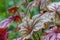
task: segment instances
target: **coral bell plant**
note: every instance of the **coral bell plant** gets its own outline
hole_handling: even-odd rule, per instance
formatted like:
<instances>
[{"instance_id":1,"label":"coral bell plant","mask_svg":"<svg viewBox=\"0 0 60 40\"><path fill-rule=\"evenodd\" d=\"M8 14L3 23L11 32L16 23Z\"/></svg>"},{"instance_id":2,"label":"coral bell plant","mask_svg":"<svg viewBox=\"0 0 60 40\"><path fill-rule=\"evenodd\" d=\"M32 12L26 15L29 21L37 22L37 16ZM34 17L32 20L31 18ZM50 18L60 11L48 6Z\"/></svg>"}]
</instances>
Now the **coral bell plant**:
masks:
<instances>
[{"instance_id":1,"label":"coral bell plant","mask_svg":"<svg viewBox=\"0 0 60 40\"><path fill-rule=\"evenodd\" d=\"M1 0L3 1L0 3L0 6L3 8L0 8L0 14L1 12L0 17L0 40L60 40L60 2L51 2L54 0L15 0L11 1L13 0L6 1L6 0L5 1ZM5 5L1 5L2 4L3 4ZM4 6L4 8L2 7Z\"/></svg>"}]
</instances>

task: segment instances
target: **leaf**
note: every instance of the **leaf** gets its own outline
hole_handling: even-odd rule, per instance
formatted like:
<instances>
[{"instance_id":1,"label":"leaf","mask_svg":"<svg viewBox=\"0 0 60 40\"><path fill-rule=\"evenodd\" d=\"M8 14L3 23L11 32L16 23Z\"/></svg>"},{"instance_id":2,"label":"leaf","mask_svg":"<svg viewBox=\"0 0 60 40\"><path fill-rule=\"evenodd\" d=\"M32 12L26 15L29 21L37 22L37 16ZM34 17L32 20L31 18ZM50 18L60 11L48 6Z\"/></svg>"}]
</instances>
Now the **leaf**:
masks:
<instances>
[{"instance_id":1,"label":"leaf","mask_svg":"<svg viewBox=\"0 0 60 40\"><path fill-rule=\"evenodd\" d=\"M13 19L13 17L11 15L10 17L0 22L0 28L5 28L9 27Z\"/></svg>"},{"instance_id":2,"label":"leaf","mask_svg":"<svg viewBox=\"0 0 60 40\"><path fill-rule=\"evenodd\" d=\"M14 18L14 21L17 22L21 22L22 20L20 16L16 15Z\"/></svg>"},{"instance_id":3,"label":"leaf","mask_svg":"<svg viewBox=\"0 0 60 40\"><path fill-rule=\"evenodd\" d=\"M18 8L19 7L12 7L14 8L9 8L8 11L10 13L15 14Z\"/></svg>"}]
</instances>

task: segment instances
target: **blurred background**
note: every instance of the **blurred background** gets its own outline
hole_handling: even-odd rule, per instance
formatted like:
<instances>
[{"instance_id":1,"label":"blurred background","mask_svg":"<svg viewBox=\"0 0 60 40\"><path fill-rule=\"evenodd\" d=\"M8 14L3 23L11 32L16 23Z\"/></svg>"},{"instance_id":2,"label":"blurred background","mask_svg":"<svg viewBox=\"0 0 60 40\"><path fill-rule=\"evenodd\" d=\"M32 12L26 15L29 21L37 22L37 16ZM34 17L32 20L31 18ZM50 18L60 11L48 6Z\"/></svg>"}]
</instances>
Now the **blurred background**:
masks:
<instances>
[{"instance_id":1,"label":"blurred background","mask_svg":"<svg viewBox=\"0 0 60 40\"><path fill-rule=\"evenodd\" d=\"M8 13L8 9L14 7L16 5L17 6L19 6L19 11L20 13L24 13L25 8L26 10L25 2L24 5L19 5L25 1L23 0L16 0L16 2L13 0L0 0L0 22L5 19L9 17L11 14ZM15 27L16 29L17 23L13 22L11 25L11 27L9 27L7 31L12 30L13 32L12 33L8 35L8 40L13 40L11 39L16 38L20 36L21 34L17 32L18 33L14 32ZM34 15L38 13L38 8L36 7L32 8L31 9L31 10L33 14L31 15ZM60 0L51 0L51 2L59 2ZM29 3L34 0L28 0L28 4ZM36 33L36 40L37 40L38 37ZM28 14L29 16L29 13ZM41 33L40 34L41 36ZM15 4L15 5L14 5L14 4Z\"/></svg>"}]
</instances>

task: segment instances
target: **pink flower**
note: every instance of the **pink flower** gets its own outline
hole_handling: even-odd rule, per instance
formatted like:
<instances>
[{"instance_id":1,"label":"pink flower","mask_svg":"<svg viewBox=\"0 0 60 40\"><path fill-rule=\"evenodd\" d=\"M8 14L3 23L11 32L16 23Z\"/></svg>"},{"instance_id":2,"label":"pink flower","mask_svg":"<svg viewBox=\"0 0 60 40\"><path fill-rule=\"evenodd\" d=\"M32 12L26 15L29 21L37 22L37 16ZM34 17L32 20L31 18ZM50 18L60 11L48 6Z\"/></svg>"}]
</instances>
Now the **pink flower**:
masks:
<instances>
[{"instance_id":1,"label":"pink flower","mask_svg":"<svg viewBox=\"0 0 60 40\"><path fill-rule=\"evenodd\" d=\"M11 15L10 17L0 22L0 40L7 40L7 27L9 27L13 19L13 17Z\"/></svg>"},{"instance_id":2,"label":"pink flower","mask_svg":"<svg viewBox=\"0 0 60 40\"><path fill-rule=\"evenodd\" d=\"M53 27L53 28L45 32L48 34L44 36L43 35L42 40L60 40L60 28L59 28L56 26Z\"/></svg>"},{"instance_id":3,"label":"pink flower","mask_svg":"<svg viewBox=\"0 0 60 40\"><path fill-rule=\"evenodd\" d=\"M5 28L9 27L13 19L13 16L10 16L10 17L0 22L0 28Z\"/></svg>"},{"instance_id":4,"label":"pink flower","mask_svg":"<svg viewBox=\"0 0 60 40\"><path fill-rule=\"evenodd\" d=\"M40 0L40 3L42 4L40 4L42 8L45 8L50 2L50 0Z\"/></svg>"},{"instance_id":5,"label":"pink flower","mask_svg":"<svg viewBox=\"0 0 60 40\"><path fill-rule=\"evenodd\" d=\"M19 15L23 18L27 15L23 13L22 13Z\"/></svg>"},{"instance_id":6,"label":"pink flower","mask_svg":"<svg viewBox=\"0 0 60 40\"><path fill-rule=\"evenodd\" d=\"M56 2L52 3L46 7L51 11L58 12L60 12L60 2Z\"/></svg>"},{"instance_id":7,"label":"pink flower","mask_svg":"<svg viewBox=\"0 0 60 40\"><path fill-rule=\"evenodd\" d=\"M38 2L37 1L33 1L29 3L26 9L27 10L28 10L33 7L38 6Z\"/></svg>"},{"instance_id":8,"label":"pink flower","mask_svg":"<svg viewBox=\"0 0 60 40\"><path fill-rule=\"evenodd\" d=\"M5 28L0 28L0 40L7 40L7 31L6 33L7 29Z\"/></svg>"}]
</instances>

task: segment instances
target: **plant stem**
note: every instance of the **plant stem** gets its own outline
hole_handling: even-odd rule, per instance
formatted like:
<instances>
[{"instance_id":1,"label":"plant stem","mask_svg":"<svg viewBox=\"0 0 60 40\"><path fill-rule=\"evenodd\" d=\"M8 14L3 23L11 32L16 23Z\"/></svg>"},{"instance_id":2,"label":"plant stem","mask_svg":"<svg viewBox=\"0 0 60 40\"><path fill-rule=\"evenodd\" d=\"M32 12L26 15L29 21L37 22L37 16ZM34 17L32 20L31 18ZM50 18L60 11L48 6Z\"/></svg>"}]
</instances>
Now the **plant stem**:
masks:
<instances>
[{"instance_id":1,"label":"plant stem","mask_svg":"<svg viewBox=\"0 0 60 40\"><path fill-rule=\"evenodd\" d=\"M38 33L37 32L38 40L40 40L40 37Z\"/></svg>"},{"instance_id":2,"label":"plant stem","mask_svg":"<svg viewBox=\"0 0 60 40\"><path fill-rule=\"evenodd\" d=\"M33 33L33 39L36 40L37 40L35 36L35 33Z\"/></svg>"},{"instance_id":3,"label":"plant stem","mask_svg":"<svg viewBox=\"0 0 60 40\"><path fill-rule=\"evenodd\" d=\"M40 4L41 6L40 0L38 4L38 10L40 14Z\"/></svg>"}]
</instances>

